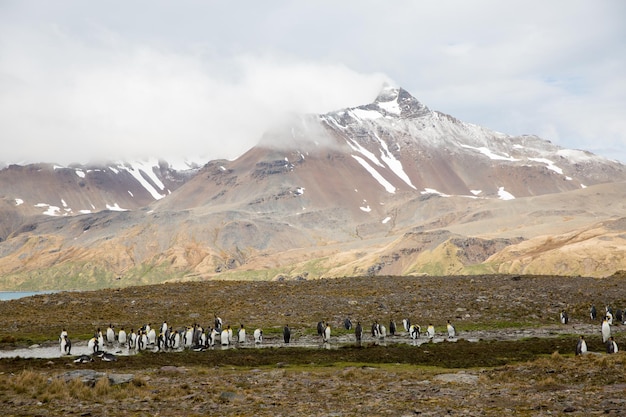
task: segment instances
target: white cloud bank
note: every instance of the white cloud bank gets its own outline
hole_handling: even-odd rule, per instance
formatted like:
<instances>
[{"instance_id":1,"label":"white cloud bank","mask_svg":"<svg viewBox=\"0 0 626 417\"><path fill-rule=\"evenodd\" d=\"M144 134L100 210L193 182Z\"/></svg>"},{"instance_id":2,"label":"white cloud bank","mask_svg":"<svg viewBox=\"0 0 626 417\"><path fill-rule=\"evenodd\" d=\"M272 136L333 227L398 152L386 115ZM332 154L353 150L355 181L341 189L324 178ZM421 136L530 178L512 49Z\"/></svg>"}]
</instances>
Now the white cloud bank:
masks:
<instances>
[{"instance_id":1,"label":"white cloud bank","mask_svg":"<svg viewBox=\"0 0 626 417\"><path fill-rule=\"evenodd\" d=\"M116 39L104 39L96 46L88 46L62 33L29 33L12 48L5 45L0 63L1 74L0 121L2 136L17 145L3 150L2 158L12 161L84 162L102 158L113 159L152 156L226 158L235 158L257 143L266 129L289 112L317 113L370 101L388 78L380 74L360 74L341 65L297 61L275 56L240 55L222 61L218 72L200 55L184 54L137 45L126 45ZM13 33L11 38L15 40L20 34Z\"/></svg>"},{"instance_id":2,"label":"white cloud bank","mask_svg":"<svg viewBox=\"0 0 626 417\"><path fill-rule=\"evenodd\" d=\"M393 3L365 0L298 2L282 0L271 2L169 1L153 0L94 2L59 0L54 2L0 1L0 132L3 162L44 161L63 163L150 156L179 157L234 158L258 142L265 130L287 112L319 113L371 102L384 81L393 80L431 108L483 126L511 134L537 134L564 147L581 148L626 161L626 29L626 1L540 0L444 0L435 2L399 1Z\"/></svg>"}]
</instances>

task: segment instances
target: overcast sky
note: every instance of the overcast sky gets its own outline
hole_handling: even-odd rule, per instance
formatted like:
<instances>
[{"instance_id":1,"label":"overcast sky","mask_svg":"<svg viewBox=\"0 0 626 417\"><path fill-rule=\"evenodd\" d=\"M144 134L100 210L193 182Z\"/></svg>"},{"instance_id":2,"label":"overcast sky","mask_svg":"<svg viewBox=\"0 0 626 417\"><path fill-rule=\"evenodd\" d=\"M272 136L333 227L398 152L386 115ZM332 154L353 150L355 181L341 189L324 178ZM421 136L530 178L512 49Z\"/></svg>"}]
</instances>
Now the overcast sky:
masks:
<instances>
[{"instance_id":1,"label":"overcast sky","mask_svg":"<svg viewBox=\"0 0 626 417\"><path fill-rule=\"evenodd\" d=\"M92 1L0 0L0 162L54 162L65 164L95 160L150 157L177 158L235 158L256 144L265 130L289 112L321 113L372 102L384 82L400 85L428 107L507 134L536 134L564 147L588 150L626 163L626 1L527 0L339 1Z\"/></svg>"}]
</instances>

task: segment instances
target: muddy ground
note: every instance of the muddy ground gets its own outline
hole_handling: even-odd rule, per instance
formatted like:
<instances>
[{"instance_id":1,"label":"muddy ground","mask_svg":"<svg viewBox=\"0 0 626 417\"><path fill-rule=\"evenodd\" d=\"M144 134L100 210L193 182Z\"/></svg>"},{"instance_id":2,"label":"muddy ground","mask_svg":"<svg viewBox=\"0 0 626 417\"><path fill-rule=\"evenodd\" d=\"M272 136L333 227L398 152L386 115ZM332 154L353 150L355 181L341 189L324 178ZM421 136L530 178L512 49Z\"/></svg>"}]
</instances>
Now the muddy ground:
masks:
<instances>
[{"instance_id":1,"label":"muddy ground","mask_svg":"<svg viewBox=\"0 0 626 417\"><path fill-rule=\"evenodd\" d=\"M243 322L250 337L255 327L263 328L268 348L255 348L252 341L238 348L162 353L143 352L129 356L118 356L115 362L74 363L74 356L39 359L0 358L0 399L5 415L261 415L283 416L422 415L626 415L626 354L606 355L600 336L600 322L591 320L588 313L591 303L602 313L606 304L623 310L626 306L626 280L619 276L602 279L573 277L479 276L475 277L386 277L287 282L213 282L173 284L91 292L67 292L0 302L0 341L3 351L34 345L55 345L60 329L67 328L77 350L98 327L137 328L148 323L159 326L164 320L176 328L199 323L208 328L216 314L237 329ZM367 336L361 344L355 343L353 332L341 328L345 317L362 322L367 331L375 319L387 326L392 318L398 325L405 316L424 328L431 322L437 330L436 342L412 343L405 332L381 341ZM73 370L104 372L105 377L91 387L66 376ZM323 345L316 335L315 325L320 319L330 322L333 332L330 345ZM591 353L580 357L572 355L579 335L585 335ZM280 343L280 329L288 323L294 332L294 343L289 346ZM457 326L459 337L448 341L444 329L448 318ZM620 347L626 345L622 324L611 328ZM565 308L571 321L565 325L559 324L559 312ZM131 375L130 382L117 384L115 375Z\"/></svg>"}]
</instances>

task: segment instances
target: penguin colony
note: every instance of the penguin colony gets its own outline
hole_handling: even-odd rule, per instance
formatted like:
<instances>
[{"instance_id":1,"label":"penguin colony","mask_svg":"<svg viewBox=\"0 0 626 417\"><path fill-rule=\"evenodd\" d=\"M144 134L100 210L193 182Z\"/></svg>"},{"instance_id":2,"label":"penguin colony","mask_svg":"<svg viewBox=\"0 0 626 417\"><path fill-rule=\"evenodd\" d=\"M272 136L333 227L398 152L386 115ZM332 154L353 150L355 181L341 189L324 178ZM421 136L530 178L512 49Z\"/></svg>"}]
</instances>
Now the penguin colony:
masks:
<instances>
[{"instance_id":1,"label":"penguin colony","mask_svg":"<svg viewBox=\"0 0 626 417\"><path fill-rule=\"evenodd\" d=\"M89 355L80 355L74 362L81 363L92 362L94 357L106 361L117 361L116 355L103 351L107 347L118 346L137 351L150 350L154 352L188 349L202 351L212 348L217 344L223 347L246 344L248 340L245 326L241 323L235 337L230 325L224 326L222 319L215 314L213 326L206 329L199 324L173 329L165 320L160 327L155 328L149 323L127 332L123 326L117 332L111 323L103 333L99 327L87 344ZM614 320L626 324L622 310L617 310L614 315L612 308L607 305L600 330L607 353L616 353L619 349L610 331ZM434 324L429 323L423 335L421 326L411 323L410 318L403 318L402 327L410 339L415 340L425 337L427 341L432 341L436 335ZM400 335L394 321L390 320L388 333L387 328L376 320L371 324L371 337L375 340L385 339L389 335L393 336ZM331 343L331 325L325 321L318 321L317 326L317 333L323 344ZM59 347L62 355L70 355L72 346L67 330L64 327L59 337ZM346 318L343 323L345 330L354 330L356 342L361 342L363 338L363 326L359 320L354 327L350 318ZM447 320L446 329L443 335L450 339L458 338L458 333L451 321ZM575 349L576 355L587 353L587 346L584 336L580 336ZM253 332L253 343L260 346L263 342L263 330L257 327ZM292 331L289 326L285 325L282 331L284 344L290 344ZM568 313L563 309L559 314L559 321L563 324L569 324ZM592 305L589 311L591 320L596 320L598 316L596 307Z\"/></svg>"},{"instance_id":2,"label":"penguin colony","mask_svg":"<svg viewBox=\"0 0 626 417\"><path fill-rule=\"evenodd\" d=\"M116 347L137 351L150 350L154 352L169 350L173 351L185 349L192 349L196 351L201 351L213 347L218 342L223 346L234 345L235 341L231 327L227 326L223 327L222 319L215 315L214 327L210 327L205 331L203 327L198 324L177 329L171 328L165 320L159 328L154 328L151 323L145 324L137 329L131 328L128 333L122 326L116 334L114 325L110 323L104 334L101 328L97 328L94 334L87 343L87 350L89 354L84 354L77 357L74 362L79 363L93 362L94 358L99 358L103 361L116 361L117 357L111 353L104 351L105 348ZM66 355L71 355L71 343L67 331L64 327L59 337L59 343L61 354ZM242 323L237 334L237 343L247 343L246 330ZM255 345L261 344L263 340L263 331L257 328L253 333ZM290 328L286 326L283 330L285 343L289 343L290 337Z\"/></svg>"},{"instance_id":3,"label":"penguin colony","mask_svg":"<svg viewBox=\"0 0 626 417\"><path fill-rule=\"evenodd\" d=\"M621 309L617 309L614 316L613 310L610 306L606 306L604 315L602 319L599 332L602 338L602 341L605 346L607 355L608 354L618 353L619 349L612 334L611 326L614 325L614 320L621 324L626 324L624 314ZM575 349L575 354L578 355L586 354L588 352L585 337L581 334ZM589 311L589 316L592 321L596 321L598 318L598 311L594 305L591 305ZM565 310L561 310L559 318L562 324L569 324L569 318Z\"/></svg>"},{"instance_id":4,"label":"penguin colony","mask_svg":"<svg viewBox=\"0 0 626 417\"><path fill-rule=\"evenodd\" d=\"M175 329L165 321L156 329L150 322L137 328L131 328L128 332L123 326L117 331L112 323L103 332L101 328L97 328L87 343L88 354L79 355L75 360L76 363L86 363L98 358L103 361L113 361L117 360L116 356L104 349L117 348L127 348L132 351L140 351L149 350L153 352L189 349L196 351L202 351L213 348L217 345L223 347L242 345L248 343L248 336L245 326L241 323L235 335L230 325L224 325L223 320L215 314L213 326L206 329L198 324ZM400 335L395 323L392 319L389 324L389 333L386 326L375 320L371 327L371 336L376 340L383 340L389 335L393 336ZM317 325L317 331L322 343L327 344L331 342L332 331L330 323L321 320ZM71 355L71 343L67 331L64 327L59 337L59 346L62 355ZM403 326L408 336L412 339L418 339L420 335L420 326L410 323L409 319L403 319ZM343 324L346 330L354 330L357 342L361 342L363 338L363 327L360 321L354 326L348 317ZM252 334L252 340L256 346L263 344L263 330L257 327ZM290 344L292 331L289 325L285 325L282 330L284 344ZM454 328L448 319L448 338L456 337L456 332L449 329ZM428 337L431 341L435 335L434 325L430 324L428 330Z\"/></svg>"}]
</instances>

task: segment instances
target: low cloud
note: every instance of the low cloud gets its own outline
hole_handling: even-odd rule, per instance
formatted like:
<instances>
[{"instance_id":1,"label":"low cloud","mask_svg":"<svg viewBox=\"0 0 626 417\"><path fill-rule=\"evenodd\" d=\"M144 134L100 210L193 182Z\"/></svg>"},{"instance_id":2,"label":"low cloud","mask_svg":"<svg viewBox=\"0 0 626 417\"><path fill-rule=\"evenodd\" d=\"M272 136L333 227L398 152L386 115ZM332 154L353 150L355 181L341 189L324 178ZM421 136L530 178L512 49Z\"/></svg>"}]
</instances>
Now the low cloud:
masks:
<instances>
[{"instance_id":1,"label":"low cloud","mask_svg":"<svg viewBox=\"0 0 626 417\"><path fill-rule=\"evenodd\" d=\"M16 145L2 151L5 162L55 162L64 164L103 160L153 157L180 159L235 158L257 143L269 127L274 126L291 113L320 113L372 101L388 77L381 74L362 74L341 65L309 62L284 56L244 54L217 61L208 59L200 53L180 53L137 44L127 44L116 38L102 38L88 45L63 33L54 32L37 34L14 32L9 35L19 46L4 49L0 62L0 121L3 136Z\"/></svg>"}]
</instances>

